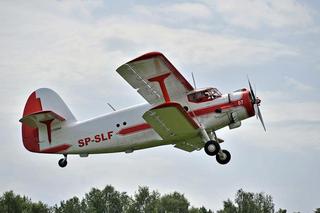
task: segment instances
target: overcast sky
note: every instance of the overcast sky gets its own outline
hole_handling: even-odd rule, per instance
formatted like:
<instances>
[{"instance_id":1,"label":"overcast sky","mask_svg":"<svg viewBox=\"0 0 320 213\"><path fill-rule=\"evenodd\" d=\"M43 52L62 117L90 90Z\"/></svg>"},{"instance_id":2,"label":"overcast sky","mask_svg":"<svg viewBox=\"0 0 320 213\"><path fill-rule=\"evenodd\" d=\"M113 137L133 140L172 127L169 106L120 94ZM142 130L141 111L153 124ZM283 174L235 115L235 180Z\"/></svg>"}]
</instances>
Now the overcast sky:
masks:
<instances>
[{"instance_id":1,"label":"overcast sky","mask_svg":"<svg viewBox=\"0 0 320 213\"><path fill-rule=\"evenodd\" d=\"M141 184L164 193L176 191L183 192L193 205L198 207L203 205L216 211L222 207L222 201L233 197L238 188L253 192L265 192L272 195L277 208L286 208L290 211L310 212L320 206L320 153L320 93L320 1L274 0L248 0L156 1L94 1L40 1L0 1L0 71L1 75L0 94L0 133L1 139L0 170L0 193L9 190L52 204L75 195L82 197L92 187L103 187L108 183L120 190L133 194ZM190 73L194 72L198 87L215 86L225 93L247 86L246 75L254 82L258 96L262 99L261 108L268 131L264 133L260 123L254 118L244 121L241 128L233 130L223 129L216 133L226 141L221 145L232 153L232 161L226 166L218 165L214 158L207 156L203 151L188 153L169 146L137 151L131 154L110 154L92 155L87 158L70 155L67 169L58 168L57 161L61 156L30 153L23 148L19 121L28 95L39 87L50 87L65 100L79 121L109 112L107 101L118 109L145 102L114 70L123 63L149 51L161 51L191 83Z\"/></svg>"}]
</instances>

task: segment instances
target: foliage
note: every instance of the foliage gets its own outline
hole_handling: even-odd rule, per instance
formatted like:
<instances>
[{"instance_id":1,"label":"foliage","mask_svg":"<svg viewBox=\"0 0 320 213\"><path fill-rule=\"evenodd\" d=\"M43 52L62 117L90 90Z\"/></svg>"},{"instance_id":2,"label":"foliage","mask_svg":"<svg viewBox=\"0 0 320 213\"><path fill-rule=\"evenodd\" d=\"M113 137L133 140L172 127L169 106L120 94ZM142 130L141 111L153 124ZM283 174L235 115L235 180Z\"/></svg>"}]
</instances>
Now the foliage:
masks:
<instances>
[{"instance_id":1,"label":"foliage","mask_svg":"<svg viewBox=\"0 0 320 213\"><path fill-rule=\"evenodd\" d=\"M157 191L154 191L150 192L149 188L145 186L146 187L139 187L138 192L135 193L132 205L129 207L129 211L127 212L134 212L132 213L139 212L157 212L159 207L159 203L160 195Z\"/></svg>"},{"instance_id":2,"label":"foliage","mask_svg":"<svg viewBox=\"0 0 320 213\"><path fill-rule=\"evenodd\" d=\"M12 191L5 192L0 198L0 212L3 213L123 213L121 212L128 213L213 213L213 211L202 206L201 208L190 207L190 204L187 198L182 194L178 192L162 195L157 191L151 191L147 186L139 187L138 189L132 197L128 196L126 192L118 192L112 185L108 185L102 190L93 187L81 200L75 196L52 207L50 207L40 201L38 202L33 202L28 197L17 195ZM217 211L217 213L275 213L273 200L271 196L264 193L258 193L246 192L241 189L237 191L234 201L228 199L223 202L223 209ZM288 211L280 208L276 213L285 213ZM320 213L320 208L314 210L315 213Z\"/></svg>"},{"instance_id":3,"label":"foliage","mask_svg":"<svg viewBox=\"0 0 320 213\"><path fill-rule=\"evenodd\" d=\"M57 213L73 213L84 212L85 207L81 205L81 203L78 197L74 197L66 201L61 201L60 203L60 207L56 206L54 208L54 212Z\"/></svg>"},{"instance_id":4,"label":"foliage","mask_svg":"<svg viewBox=\"0 0 320 213\"><path fill-rule=\"evenodd\" d=\"M174 192L174 193L162 196L160 200L160 207L159 209L161 213L187 213L188 211L189 204L188 200L184 197L184 195L177 192Z\"/></svg>"},{"instance_id":5,"label":"foliage","mask_svg":"<svg viewBox=\"0 0 320 213\"><path fill-rule=\"evenodd\" d=\"M212 213L214 212L209 209L208 211L205 207L201 206L203 207L199 208L192 207L189 209L189 213Z\"/></svg>"},{"instance_id":6,"label":"foliage","mask_svg":"<svg viewBox=\"0 0 320 213\"><path fill-rule=\"evenodd\" d=\"M241 189L236 193L235 204L230 200L224 201L224 208L221 210L217 211L217 213L269 213L274 213L274 204L271 196L270 195L266 195L263 193L256 193L246 192Z\"/></svg>"},{"instance_id":7,"label":"foliage","mask_svg":"<svg viewBox=\"0 0 320 213\"><path fill-rule=\"evenodd\" d=\"M287 213L287 210L285 209L281 209L281 208L276 212L279 213Z\"/></svg>"},{"instance_id":8,"label":"foliage","mask_svg":"<svg viewBox=\"0 0 320 213\"><path fill-rule=\"evenodd\" d=\"M13 191L8 191L3 194L0 198L0 212L11 213L21 213L19 212L28 213L48 213L50 212L50 208L46 205L41 202L38 202L34 203L28 198L24 196L22 197L19 195L14 194Z\"/></svg>"},{"instance_id":9,"label":"foliage","mask_svg":"<svg viewBox=\"0 0 320 213\"><path fill-rule=\"evenodd\" d=\"M217 213L235 213L239 210L237 208L229 198L228 200L223 202L223 204L224 208L221 210L217 211Z\"/></svg>"},{"instance_id":10,"label":"foliage","mask_svg":"<svg viewBox=\"0 0 320 213\"><path fill-rule=\"evenodd\" d=\"M32 202L29 198L14 194L13 191L5 192L0 198L0 212L7 213L120 213L124 212L131 213L171 213L175 212L188 213L190 212L195 213L212 213L212 210L207 210L203 207L199 208L191 208L189 211L189 202L185 196L177 192L161 196L159 192L155 191L150 191L148 187L139 187L138 190L133 197L128 196L125 192L116 191L113 186L108 185L102 190L93 187L89 192L85 194L84 198L80 199L76 196L65 201L61 201L59 205L49 207L41 202Z\"/></svg>"}]
</instances>

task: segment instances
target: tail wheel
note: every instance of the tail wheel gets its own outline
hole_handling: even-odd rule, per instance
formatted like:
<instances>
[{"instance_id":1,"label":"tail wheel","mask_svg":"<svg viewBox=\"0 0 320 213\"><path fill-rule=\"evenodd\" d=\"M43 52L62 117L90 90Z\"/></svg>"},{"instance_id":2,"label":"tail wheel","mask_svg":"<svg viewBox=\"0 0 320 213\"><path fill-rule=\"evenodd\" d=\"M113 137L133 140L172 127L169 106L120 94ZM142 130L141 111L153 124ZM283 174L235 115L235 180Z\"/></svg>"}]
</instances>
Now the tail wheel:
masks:
<instances>
[{"instance_id":1,"label":"tail wheel","mask_svg":"<svg viewBox=\"0 0 320 213\"><path fill-rule=\"evenodd\" d=\"M58 165L62 168L66 167L67 165L67 159L63 158L58 161Z\"/></svg>"},{"instance_id":2,"label":"tail wheel","mask_svg":"<svg viewBox=\"0 0 320 213\"><path fill-rule=\"evenodd\" d=\"M204 149L206 153L207 154L211 156L213 156L217 154L218 154L218 153L220 150L220 146L218 142L214 141L210 140L212 141L209 141L205 144Z\"/></svg>"},{"instance_id":3,"label":"tail wheel","mask_svg":"<svg viewBox=\"0 0 320 213\"><path fill-rule=\"evenodd\" d=\"M227 164L231 159L231 155L229 151L225 150L221 150L221 152L220 152L216 155L216 159L218 163L223 164Z\"/></svg>"}]
</instances>

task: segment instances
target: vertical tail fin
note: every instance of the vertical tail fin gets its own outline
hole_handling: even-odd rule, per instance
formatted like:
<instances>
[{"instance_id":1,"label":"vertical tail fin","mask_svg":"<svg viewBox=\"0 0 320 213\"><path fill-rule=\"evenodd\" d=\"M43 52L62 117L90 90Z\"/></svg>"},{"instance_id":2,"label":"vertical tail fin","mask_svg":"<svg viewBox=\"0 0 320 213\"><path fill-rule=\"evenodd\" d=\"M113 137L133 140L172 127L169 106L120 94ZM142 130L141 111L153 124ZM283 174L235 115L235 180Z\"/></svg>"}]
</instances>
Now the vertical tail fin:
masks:
<instances>
[{"instance_id":1,"label":"vertical tail fin","mask_svg":"<svg viewBox=\"0 0 320 213\"><path fill-rule=\"evenodd\" d=\"M71 123L76 121L74 116L70 110L57 93L50 89L45 88L41 88L33 92L29 97L26 103L24 110L22 119L19 120L22 122L22 135L23 143L26 149L32 152L43 152L47 153L60 152L68 148L68 145L57 146L51 147L51 130L53 125L61 125L61 123ZM48 145L44 144L44 147L40 147L40 136L39 138L40 129L42 134L46 134L46 140L48 141Z\"/></svg>"}]
</instances>

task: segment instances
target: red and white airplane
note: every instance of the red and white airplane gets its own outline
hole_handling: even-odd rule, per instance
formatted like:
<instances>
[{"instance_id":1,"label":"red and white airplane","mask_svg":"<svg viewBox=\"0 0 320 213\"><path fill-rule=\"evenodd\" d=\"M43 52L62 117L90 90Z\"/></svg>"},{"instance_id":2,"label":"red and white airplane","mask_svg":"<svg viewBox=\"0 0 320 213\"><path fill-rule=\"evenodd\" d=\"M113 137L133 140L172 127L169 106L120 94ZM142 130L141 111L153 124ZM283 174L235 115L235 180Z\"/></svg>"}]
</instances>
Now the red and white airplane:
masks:
<instances>
[{"instance_id":1,"label":"red and white airplane","mask_svg":"<svg viewBox=\"0 0 320 213\"><path fill-rule=\"evenodd\" d=\"M265 130L265 126L259 108L261 100L256 97L249 81L250 90L242 89L223 95L215 88L194 89L190 84L169 61L162 53L152 52L143 55L120 66L117 71L148 103L120 110L85 121L78 121L60 97L52 90L45 88L38 89L30 95L24 108L23 117L19 120L22 124L22 137L25 148L31 152L63 154L64 158L60 159L58 163L61 168L67 166L67 154L78 154L82 157L86 157L90 154L122 152L130 153L136 150L165 145L172 145L176 148L190 152L204 148L206 153L211 156L216 156L217 163L226 164L230 161L231 157L229 152L220 148L220 144L224 141L216 136L215 131L227 126L231 129L241 127L241 121L257 114Z\"/></svg>"}]
</instances>

